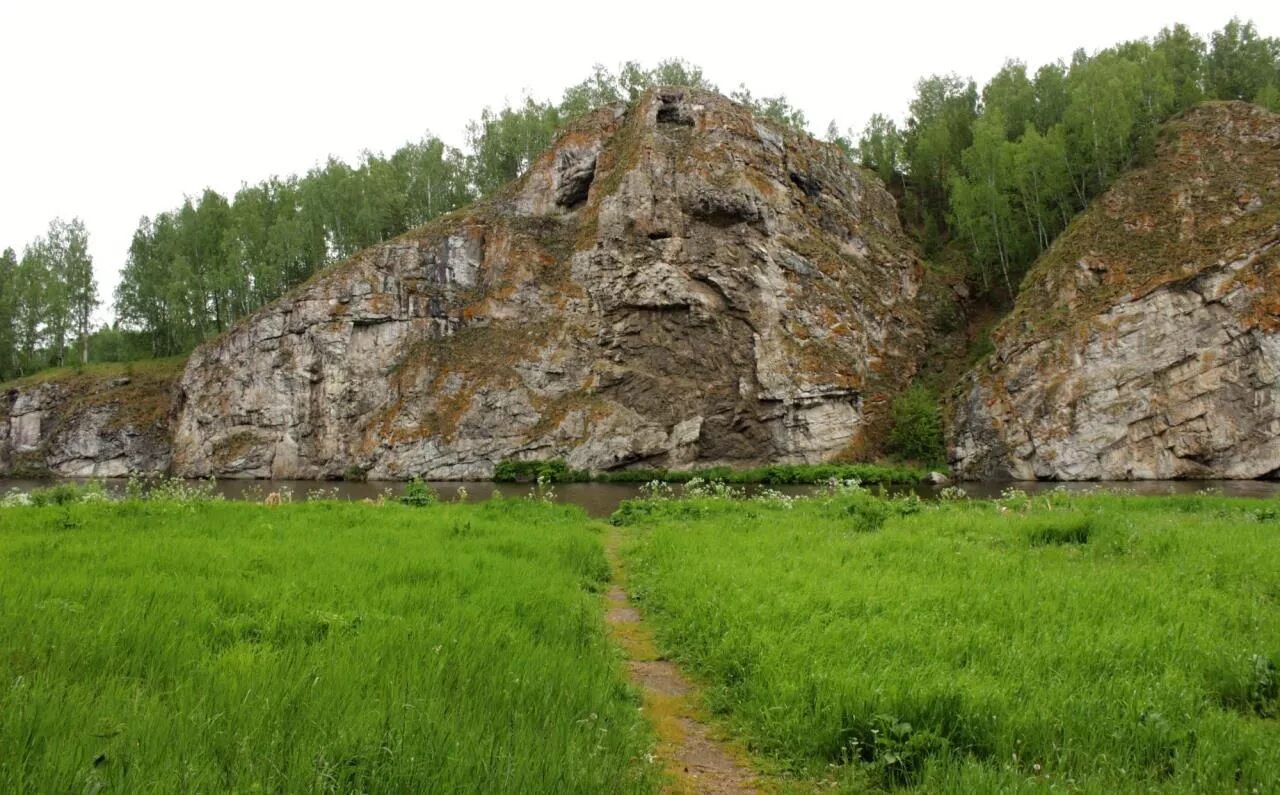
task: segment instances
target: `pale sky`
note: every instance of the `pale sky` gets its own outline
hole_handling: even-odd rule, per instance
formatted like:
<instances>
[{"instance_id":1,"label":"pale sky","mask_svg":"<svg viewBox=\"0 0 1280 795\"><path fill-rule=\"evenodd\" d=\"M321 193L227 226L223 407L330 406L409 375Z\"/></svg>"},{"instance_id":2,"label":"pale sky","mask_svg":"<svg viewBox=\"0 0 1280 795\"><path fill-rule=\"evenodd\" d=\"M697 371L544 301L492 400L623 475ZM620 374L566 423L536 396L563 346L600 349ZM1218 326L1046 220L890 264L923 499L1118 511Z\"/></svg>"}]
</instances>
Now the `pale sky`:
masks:
<instances>
[{"instance_id":1,"label":"pale sky","mask_svg":"<svg viewBox=\"0 0 1280 795\"><path fill-rule=\"evenodd\" d=\"M20 248L45 230L51 218L81 216L87 223L105 320L111 317L111 295L139 218L172 208L208 186L226 195L269 176L302 172L332 154L352 161L364 149L389 152L429 131L460 148L466 121L525 92L558 100L563 89L587 76L595 62L611 67L632 59L649 66L666 57L681 57L699 65L725 92L744 82L757 97L785 93L820 135L830 121L858 130L875 111L902 117L919 76L954 71L984 83L1008 57L1024 60L1030 67L1147 35L1179 20L1204 37L1235 15L1255 22L1263 35L1280 35L1280 3L1270 0L1033 3L811 2L710 2L410 3L369 0L353 3L224 0L220 2L0 0L0 247Z\"/></svg>"}]
</instances>

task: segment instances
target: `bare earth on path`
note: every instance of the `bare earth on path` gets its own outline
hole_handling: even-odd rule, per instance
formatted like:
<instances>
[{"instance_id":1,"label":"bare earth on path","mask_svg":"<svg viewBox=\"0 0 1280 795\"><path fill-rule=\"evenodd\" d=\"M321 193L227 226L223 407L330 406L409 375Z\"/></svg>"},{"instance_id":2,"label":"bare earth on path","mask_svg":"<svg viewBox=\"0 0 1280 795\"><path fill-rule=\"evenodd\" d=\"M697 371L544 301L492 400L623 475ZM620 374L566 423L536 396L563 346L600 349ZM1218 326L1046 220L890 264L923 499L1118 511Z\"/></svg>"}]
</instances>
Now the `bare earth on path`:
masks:
<instances>
[{"instance_id":1,"label":"bare earth on path","mask_svg":"<svg viewBox=\"0 0 1280 795\"><path fill-rule=\"evenodd\" d=\"M639 613L630 603L614 539L610 538L605 545L614 575L614 583L607 595L607 623L611 635L626 653L629 678L642 690L644 709L658 737L657 754L671 782L665 791L678 794L705 793L719 795L761 792L759 774L744 761L742 752L714 736L712 728L697 716L698 697L696 689L674 663L661 658Z\"/></svg>"}]
</instances>

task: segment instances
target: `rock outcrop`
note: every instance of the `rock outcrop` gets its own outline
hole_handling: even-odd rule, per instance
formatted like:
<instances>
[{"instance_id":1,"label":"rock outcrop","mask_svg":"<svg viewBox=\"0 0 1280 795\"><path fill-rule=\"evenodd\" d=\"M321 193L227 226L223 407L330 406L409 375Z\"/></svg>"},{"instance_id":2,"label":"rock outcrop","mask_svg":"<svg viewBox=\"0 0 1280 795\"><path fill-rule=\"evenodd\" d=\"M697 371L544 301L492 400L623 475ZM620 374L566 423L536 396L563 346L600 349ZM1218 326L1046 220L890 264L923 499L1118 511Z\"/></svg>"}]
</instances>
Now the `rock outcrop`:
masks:
<instances>
[{"instance_id":1,"label":"rock outcrop","mask_svg":"<svg viewBox=\"0 0 1280 795\"><path fill-rule=\"evenodd\" d=\"M0 476L39 477L54 475L73 477L119 477L131 474L156 474L168 471L172 449L169 411L180 364L171 360L126 366L94 367L64 375L44 374L12 385L0 395Z\"/></svg>"},{"instance_id":2,"label":"rock outcrop","mask_svg":"<svg viewBox=\"0 0 1280 795\"><path fill-rule=\"evenodd\" d=\"M757 119L745 108L711 93L675 88L650 91L630 108L604 108L563 131L523 178L497 196L355 256L266 307L193 353L178 386L173 463L174 474L292 478L336 478L355 468L375 478L484 478L502 458L564 458L575 468L601 470L636 465L670 467L825 461L856 442L865 418L910 379L922 341L914 300L922 267L899 225L893 200L876 178L854 166L835 148Z\"/></svg>"},{"instance_id":3,"label":"rock outcrop","mask_svg":"<svg viewBox=\"0 0 1280 795\"><path fill-rule=\"evenodd\" d=\"M1211 103L1192 110L1166 127L1151 163L1123 177L1070 226L1028 275L1015 309L994 335L995 353L965 379L955 402L950 441L956 472L966 478L1062 479L1260 478L1280 476L1280 116L1245 103Z\"/></svg>"}]
</instances>

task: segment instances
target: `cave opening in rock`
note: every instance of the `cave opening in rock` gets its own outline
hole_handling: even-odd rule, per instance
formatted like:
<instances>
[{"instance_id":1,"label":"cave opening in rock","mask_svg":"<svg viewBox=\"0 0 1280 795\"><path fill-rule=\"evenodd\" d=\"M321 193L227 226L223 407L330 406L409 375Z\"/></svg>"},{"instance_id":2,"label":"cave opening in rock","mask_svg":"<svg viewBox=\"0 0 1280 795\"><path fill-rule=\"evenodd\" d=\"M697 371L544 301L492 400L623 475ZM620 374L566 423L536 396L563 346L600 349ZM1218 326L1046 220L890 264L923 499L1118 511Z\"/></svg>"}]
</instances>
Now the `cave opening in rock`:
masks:
<instances>
[{"instance_id":1,"label":"cave opening in rock","mask_svg":"<svg viewBox=\"0 0 1280 795\"><path fill-rule=\"evenodd\" d=\"M684 102L685 98L684 92L660 93L656 118L657 122L663 124L673 124L687 126L694 126L694 120Z\"/></svg>"}]
</instances>

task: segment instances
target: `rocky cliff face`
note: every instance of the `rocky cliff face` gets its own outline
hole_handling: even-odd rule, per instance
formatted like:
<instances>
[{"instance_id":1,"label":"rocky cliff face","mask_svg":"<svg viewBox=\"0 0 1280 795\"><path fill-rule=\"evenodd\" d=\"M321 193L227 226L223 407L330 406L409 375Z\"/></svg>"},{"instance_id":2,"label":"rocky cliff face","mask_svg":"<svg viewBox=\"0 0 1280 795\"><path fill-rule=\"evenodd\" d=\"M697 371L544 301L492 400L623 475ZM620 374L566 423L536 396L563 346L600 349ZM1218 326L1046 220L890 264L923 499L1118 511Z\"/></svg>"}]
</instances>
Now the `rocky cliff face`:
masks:
<instances>
[{"instance_id":1,"label":"rocky cliff face","mask_svg":"<svg viewBox=\"0 0 1280 795\"><path fill-rule=\"evenodd\" d=\"M170 463L171 445L169 409L179 366L175 361L139 363L131 367L114 366L98 367L57 377L42 376L14 384L0 395L0 475L19 477L67 476L72 477L120 477L133 473L150 474L167 472Z\"/></svg>"},{"instance_id":2,"label":"rocky cliff face","mask_svg":"<svg viewBox=\"0 0 1280 795\"><path fill-rule=\"evenodd\" d=\"M374 477L479 478L506 457L565 458L577 468L814 462L830 458L858 440L865 417L910 378L922 340L914 302L922 270L897 221L894 202L875 178L850 165L836 149L753 118L747 110L717 95L681 89L651 91L634 107L602 110L565 131L521 180L497 197L362 253L318 277L194 352L181 378L177 397L173 465L176 475L334 478L355 467Z\"/></svg>"},{"instance_id":3,"label":"rocky cliff face","mask_svg":"<svg viewBox=\"0 0 1280 795\"><path fill-rule=\"evenodd\" d=\"M965 379L954 412L951 441L957 473L968 478L1001 477L1055 479L1247 478L1280 476L1280 116L1244 103L1214 103L1194 109L1167 127L1151 164L1126 176L1074 222L1028 276L1014 311L995 334L995 353Z\"/></svg>"}]
</instances>

